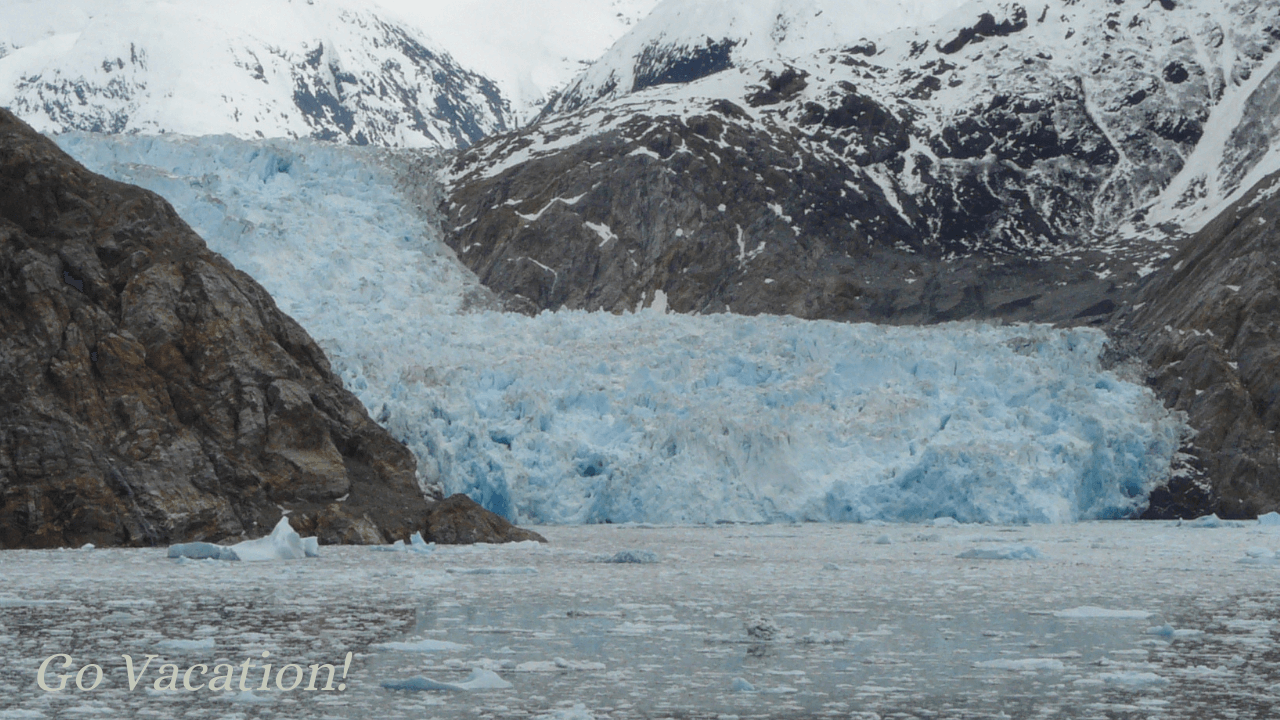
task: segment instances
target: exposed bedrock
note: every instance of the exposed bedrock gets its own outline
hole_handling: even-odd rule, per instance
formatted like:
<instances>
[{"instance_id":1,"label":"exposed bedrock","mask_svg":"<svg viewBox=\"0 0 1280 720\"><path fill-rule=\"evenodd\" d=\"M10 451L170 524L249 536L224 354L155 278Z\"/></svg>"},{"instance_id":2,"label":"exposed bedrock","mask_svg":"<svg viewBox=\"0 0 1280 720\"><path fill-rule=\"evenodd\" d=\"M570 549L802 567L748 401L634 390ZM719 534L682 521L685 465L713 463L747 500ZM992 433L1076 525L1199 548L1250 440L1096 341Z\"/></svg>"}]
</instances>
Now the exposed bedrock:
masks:
<instances>
[{"instance_id":1,"label":"exposed bedrock","mask_svg":"<svg viewBox=\"0 0 1280 720\"><path fill-rule=\"evenodd\" d=\"M429 506L415 478L415 456L369 418L362 404L342 387L320 348L296 322L281 312L260 285L211 250L158 195L90 173L5 110L0 110L0 547L46 547L82 544L140 545L265 535L287 509L294 528L327 543L382 543L427 529Z\"/></svg>"}]
</instances>

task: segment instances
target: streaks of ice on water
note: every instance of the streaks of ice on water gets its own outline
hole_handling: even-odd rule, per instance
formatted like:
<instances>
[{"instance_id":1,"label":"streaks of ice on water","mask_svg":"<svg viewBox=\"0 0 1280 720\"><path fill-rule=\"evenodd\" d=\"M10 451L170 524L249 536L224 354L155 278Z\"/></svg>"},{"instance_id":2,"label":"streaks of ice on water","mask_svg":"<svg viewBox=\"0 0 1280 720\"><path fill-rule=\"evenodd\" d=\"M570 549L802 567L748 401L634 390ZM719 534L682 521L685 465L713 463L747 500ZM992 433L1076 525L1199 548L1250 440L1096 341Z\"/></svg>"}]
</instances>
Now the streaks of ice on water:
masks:
<instances>
[{"instance_id":1,"label":"streaks of ice on water","mask_svg":"<svg viewBox=\"0 0 1280 720\"><path fill-rule=\"evenodd\" d=\"M397 680L385 681L381 683L382 687L394 690L417 691L459 691L463 692L481 690L495 690L508 689L513 687L512 683L504 680L492 670L475 668L465 681L454 683L443 682L420 676L404 680Z\"/></svg>"},{"instance_id":2,"label":"streaks of ice on water","mask_svg":"<svg viewBox=\"0 0 1280 720\"><path fill-rule=\"evenodd\" d=\"M1111 609L1092 606L1081 606L1053 612L1054 617L1069 619L1144 619L1150 617L1152 613L1140 610L1133 610Z\"/></svg>"},{"instance_id":3,"label":"streaks of ice on water","mask_svg":"<svg viewBox=\"0 0 1280 720\"><path fill-rule=\"evenodd\" d=\"M984 548L973 548L960 553L958 557L969 559L1025 560L1037 559L1042 557L1042 553L1035 547L1028 545L1009 545L1000 547Z\"/></svg>"}]
</instances>

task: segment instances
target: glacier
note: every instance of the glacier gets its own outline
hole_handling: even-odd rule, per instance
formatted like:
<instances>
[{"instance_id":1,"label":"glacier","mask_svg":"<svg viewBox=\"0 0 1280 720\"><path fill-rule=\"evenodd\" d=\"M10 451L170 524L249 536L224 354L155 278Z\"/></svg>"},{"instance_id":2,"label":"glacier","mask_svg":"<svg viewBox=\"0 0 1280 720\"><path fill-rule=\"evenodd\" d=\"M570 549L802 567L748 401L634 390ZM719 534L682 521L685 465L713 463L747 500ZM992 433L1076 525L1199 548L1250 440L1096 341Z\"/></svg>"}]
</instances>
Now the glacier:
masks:
<instances>
[{"instance_id":1,"label":"glacier","mask_svg":"<svg viewBox=\"0 0 1280 720\"><path fill-rule=\"evenodd\" d=\"M923 521L948 517L960 522L1051 523L1129 517L1142 512L1188 431L1181 416L1165 409L1149 389L1126 381L1102 366L1106 335L1097 329L963 323L921 328L847 324L773 316L675 315L654 307L623 315L561 310L530 317L506 312L439 238L438 193L427 155L299 141L66 134L55 138L62 148L94 171L157 191L220 253L260 282L320 343L347 387L419 458L419 482L466 494L512 521L540 523L681 523L832 521Z\"/></svg>"}]
</instances>

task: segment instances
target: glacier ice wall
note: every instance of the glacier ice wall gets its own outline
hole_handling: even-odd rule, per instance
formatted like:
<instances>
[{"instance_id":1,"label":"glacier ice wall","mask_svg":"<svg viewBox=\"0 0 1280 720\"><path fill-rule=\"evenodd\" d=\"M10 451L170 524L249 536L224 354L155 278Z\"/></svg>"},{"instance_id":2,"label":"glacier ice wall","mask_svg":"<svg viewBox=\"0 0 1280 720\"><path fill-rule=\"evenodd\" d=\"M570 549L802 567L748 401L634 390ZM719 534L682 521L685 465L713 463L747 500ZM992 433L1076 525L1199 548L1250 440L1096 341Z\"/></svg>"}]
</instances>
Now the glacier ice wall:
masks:
<instances>
[{"instance_id":1,"label":"glacier ice wall","mask_svg":"<svg viewBox=\"0 0 1280 720\"><path fill-rule=\"evenodd\" d=\"M947 515L966 522L1057 522L1129 516L1144 509L1149 491L1164 479L1186 426L1144 387L1122 381L1099 365L1105 334L1093 329L1056 330L1047 326L960 324L923 328L887 327L769 317L668 315L652 309L625 316L565 310L532 318L487 310L485 291L441 242L426 213L407 202L403 183L377 151L302 142L66 135L57 139L64 149L96 171L164 194L211 246L254 277L322 344L343 380L379 421L416 451L422 483L442 482L448 492L465 492L510 519L535 522L918 521Z\"/></svg>"}]
</instances>

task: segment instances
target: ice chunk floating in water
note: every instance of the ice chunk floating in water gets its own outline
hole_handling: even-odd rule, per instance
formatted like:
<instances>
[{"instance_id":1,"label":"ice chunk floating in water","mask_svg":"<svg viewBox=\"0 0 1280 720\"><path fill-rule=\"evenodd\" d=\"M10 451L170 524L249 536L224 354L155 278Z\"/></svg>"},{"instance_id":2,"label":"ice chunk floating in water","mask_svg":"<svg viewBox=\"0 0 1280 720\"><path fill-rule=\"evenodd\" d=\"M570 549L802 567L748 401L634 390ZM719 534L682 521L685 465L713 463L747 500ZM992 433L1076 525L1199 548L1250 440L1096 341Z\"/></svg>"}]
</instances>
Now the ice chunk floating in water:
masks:
<instances>
[{"instance_id":1,"label":"ice chunk floating in water","mask_svg":"<svg viewBox=\"0 0 1280 720\"><path fill-rule=\"evenodd\" d=\"M1105 336L1095 329L956 324L924 328L882 327L776 317L685 316L646 311L627 316L572 311L526 316L465 309L483 301L485 292L405 198L375 151L300 142L62 136L61 146L95 170L160 191L214 248L251 274L322 344L345 383L386 427L418 455L421 482L443 481L447 493L464 492L509 519L549 523L769 521L922 521L944 516L965 522L1062 522L1130 516L1146 508L1148 491L1163 481L1186 426L1145 388L1119 380L1098 362Z\"/></svg>"},{"instance_id":2,"label":"ice chunk floating in water","mask_svg":"<svg viewBox=\"0 0 1280 720\"><path fill-rule=\"evenodd\" d=\"M306 543L291 526L286 516L281 518L270 535L262 538L237 543L229 548L240 561L258 561L300 559L309 556L308 549L316 550L314 555L318 555L318 546L309 537Z\"/></svg>"},{"instance_id":3,"label":"ice chunk floating in water","mask_svg":"<svg viewBox=\"0 0 1280 720\"><path fill-rule=\"evenodd\" d=\"M382 687L394 690L419 691L464 691L506 689L513 687L512 683L505 681L493 671L479 668L475 668L464 682L453 683L441 682L420 676L404 680L382 682Z\"/></svg>"}]
</instances>

